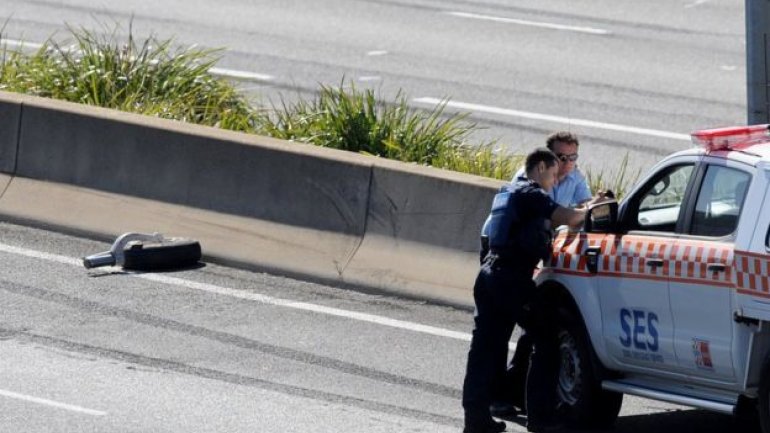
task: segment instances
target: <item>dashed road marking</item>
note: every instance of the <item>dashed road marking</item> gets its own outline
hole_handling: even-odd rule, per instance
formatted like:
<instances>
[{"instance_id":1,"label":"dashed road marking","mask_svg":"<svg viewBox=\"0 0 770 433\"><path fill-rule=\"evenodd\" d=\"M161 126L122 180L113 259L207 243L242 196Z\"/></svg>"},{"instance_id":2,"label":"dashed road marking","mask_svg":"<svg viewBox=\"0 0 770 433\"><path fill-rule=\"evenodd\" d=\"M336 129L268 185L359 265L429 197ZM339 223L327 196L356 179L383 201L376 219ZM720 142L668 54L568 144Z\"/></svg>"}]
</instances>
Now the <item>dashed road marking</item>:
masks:
<instances>
[{"instance_id":1,"label":"dashed road marking","mask_svg":"<svg viewBox=\"0 0 770 433\"><path fill-rule=\"evenodd\" d=\"M272 75L224 68L211 67L209 71L212 75L241 80L258 81L270 81L274 79ZM20 48L40 49L44 45L39 43L10 39L2 39L0 42L0 46L4 45Z\"/></svg>"},{"instance_id":2,"label":"dashed road marking","mask_svg":"<svg viewBox=\"0 0 770 433\"><path fill-rule=\"evenodd\" d=\"M273 76L266 74L256 73L252 72L213 67L208 70L212 75L225 77L235 79L257 81L268 81L273 80Z\"/></svg>"},{"instance_id":3,"label":"dashed road marking","mask_svg":"<svg viewBox=\"0 0 770 433\"><path fill-rule=\"evenodd\" d=\"M494 16L471 13L455 11L448 11L443 13L456 17L511 24L512 24L556 30L576 32L597 35L608 35L612 33L607 30L598 28L566 25L545 22L541 22Z\"/></svg>"},{"instance_id":4,"label":"dashed road marking","mask_svg":"<svg viewBox=\"0 0 770 433\"><path fill-rule=\"evenodd\" d=\"M22 47L27 48L38 49L43 47L43 45L39 43L28 42L19 40L9 39L0 39L0 45L4 45L21 48Z\"/></svg>"},{"instance_id":5,"label":"dashed road marking","mask_svg":"<svg viewBox=\"0 0 770 433\"><path fill-rule=\"evenodd\" d=\"M699 6L699 5L707 3L710 0L696 0L691 3L685 5L684 8L691 8Z\"/></svg>"}]
</instances>

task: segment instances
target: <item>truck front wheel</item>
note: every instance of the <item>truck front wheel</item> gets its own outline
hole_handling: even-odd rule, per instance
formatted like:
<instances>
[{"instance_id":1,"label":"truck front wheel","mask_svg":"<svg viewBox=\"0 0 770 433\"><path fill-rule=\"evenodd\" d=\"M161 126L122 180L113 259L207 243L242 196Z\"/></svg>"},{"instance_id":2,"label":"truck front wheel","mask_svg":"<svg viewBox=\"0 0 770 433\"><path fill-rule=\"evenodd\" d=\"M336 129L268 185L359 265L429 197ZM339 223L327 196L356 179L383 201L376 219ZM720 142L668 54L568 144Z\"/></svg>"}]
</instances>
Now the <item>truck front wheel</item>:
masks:
<instances>
[{"instance_id":1,"label":"truck front wheel","mask_svg":"<svg viewBox=\"0 0 770 433\"><path fill-rule=\"evenodd\" d=\"M602 389L600 380L593 365L596 361L583 323L572 314L564 311L560 316L559 343L559 351L561 360L558 381L558 394L569 423L577 427L586 428L605 428L610 426L615 422L622 405L623 394Z\"/></svg>"}]
</instances>

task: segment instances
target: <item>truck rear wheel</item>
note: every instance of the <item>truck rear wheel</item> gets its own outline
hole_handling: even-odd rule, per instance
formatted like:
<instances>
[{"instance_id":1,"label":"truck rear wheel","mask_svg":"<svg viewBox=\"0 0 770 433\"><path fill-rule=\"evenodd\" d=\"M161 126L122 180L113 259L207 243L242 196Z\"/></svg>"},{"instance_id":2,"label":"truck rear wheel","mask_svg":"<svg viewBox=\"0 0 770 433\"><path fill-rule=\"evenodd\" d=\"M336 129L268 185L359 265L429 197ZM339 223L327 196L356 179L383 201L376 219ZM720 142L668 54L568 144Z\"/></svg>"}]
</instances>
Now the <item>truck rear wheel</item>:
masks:
<instances>
[{"instance_id":1,"label":"truck rear wheel","mask_svg":"<svg viewBox=\"0 0 770 433\"><path fill-rule=\"evenodd\" d=\"M758 407L760 428L762 433L770 433L770 356L765 361L761 371L761 375L759 384Z\"/></svg>"},{"instance_id":2,"label":"truck rear wheel","mask_svg":"<svg viewBox=\"0 0 770 433\"><path fill-rule=\"evenodd\" d=\"M623 394L602 389L600 379L597 375L594 363L597 362L583 323L571 313L564 312L560 314L559 345L559 351L561 359L558 381L558 396L569 423L575 427L586 428L604 428L609 427L615 422L622 405Z\"/></svg>"}]
</instances>

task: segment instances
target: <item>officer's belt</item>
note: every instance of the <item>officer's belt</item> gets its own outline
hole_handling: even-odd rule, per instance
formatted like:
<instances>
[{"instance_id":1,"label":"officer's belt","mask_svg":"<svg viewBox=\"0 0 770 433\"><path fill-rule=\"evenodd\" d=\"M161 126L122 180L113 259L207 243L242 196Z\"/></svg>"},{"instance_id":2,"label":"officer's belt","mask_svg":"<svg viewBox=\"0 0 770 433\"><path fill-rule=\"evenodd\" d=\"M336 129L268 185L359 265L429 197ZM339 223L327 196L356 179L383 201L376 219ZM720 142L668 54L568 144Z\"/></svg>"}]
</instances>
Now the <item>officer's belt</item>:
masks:
<instances>
[{"instance_id":1,"label":"officer's belt","mask_svg":"<svg viewBox=\"0 0 770 433\"><path fill-rule=\"evenodd\" d=\"M492 249L484 260L487 261L491 264L496 263L516 269L532 272L536 265L537 259L533 266L533 258L528 254L511 252L509 251L499 251Z\"/></svg>"}]
</instances>

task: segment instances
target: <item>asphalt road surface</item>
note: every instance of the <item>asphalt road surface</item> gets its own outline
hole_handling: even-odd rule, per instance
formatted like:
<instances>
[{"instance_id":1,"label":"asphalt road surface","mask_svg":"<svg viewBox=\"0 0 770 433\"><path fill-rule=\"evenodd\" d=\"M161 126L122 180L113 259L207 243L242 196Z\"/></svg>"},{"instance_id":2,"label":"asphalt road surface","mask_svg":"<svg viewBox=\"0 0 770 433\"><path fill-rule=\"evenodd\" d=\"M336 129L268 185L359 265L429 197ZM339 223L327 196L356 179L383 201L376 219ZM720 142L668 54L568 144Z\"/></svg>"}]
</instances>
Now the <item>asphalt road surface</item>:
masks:
<instances>
[{"instance_id":1,"label":"asphalt road surface","mask_svg":"<svg viewBox=\"0 0 770 433\"><path fill-rule=\"evenodd\" d=\"M462 427L460 396L472 319L470 311L418 301L353 291L207 264L185 271L161 273L127 273L118 268L84 269L80 257L109 249L109 244L0 222L0 428L0 432L18 433L149 432L187 433L200 432L460 432ZM736 427L730 417L627 396L614 432L725 432ZM507 431L524 431L519 418Z\"/></svg>"},{"instance_id":2,"label":"asphalt road surface","mask_svg":"<svg viewBox=\"0 0 770 433\"><path fill-rule=\"evenodd\" d=\"M0 239L0 432L421 432L458 432L463 422L459 399L472 320L470 312L424 302L356 292L207 264L197 269L161 274L132 274L113 268L84 270L79 257L108 249L107 244L2 223ZM478 139L499 138L502 145L524 150L539 144L551 130L568 128L583 136L582 165L611 171L628 154L633 168L645 169L668 152L689 146L687 135L692 129L745 123L744 3L740 0L565 1L397 1L377 0L295 1L187 0L101 2L82 0L3 0L0 8L5 44L36 43L66 35L65 25L108 31L118 22L124 33L133 18L134 35L154 34L185 44L225 48L218 73L240 78L242 88L265 102L311 94L322 84L340 84L342 77L391 97L401 88L414 108L427 108L448 96L451 110L468 111L486 130ZM615 432L722 432L735 428L729 417L636 398L626 398ZM523 431L515 422L508 430Z\"/></svg>"},{"instance_id":3,"label":"asphalt road surface","mask_svg":"<svg viewBox=\"0 0 770 433\"><path fill-rule=\"evenodd\" d=\"M689 147L691 130L746 123L745 17L743 0L649 0L642 2L607 0L582 1L490 0L302 0L278 1L124 0L117 2L86 0L2 0L0 18L6 20L3 37L13 45L21 41L32 43L66 36L65 24L97 31L121 26L117 34L126 34L131 19L136 37L154 33L161 39L173 38L180 44L225 48L217 72L244 78L240 86L263 104L312 96L320 84L337 85L343 81L377 89L384 100L390 100L400 88L414 108L428 108L449 97L449 111L471 112L471 119L486 129L473 138L478 142L498 138L500 145L522 152L542 144L545 134L557 129L571 129L583 138L580 164L596 173L613 174L625 156L629 158L631 171L645 170L669 152Z\"/></svg>"}]
</instances>

